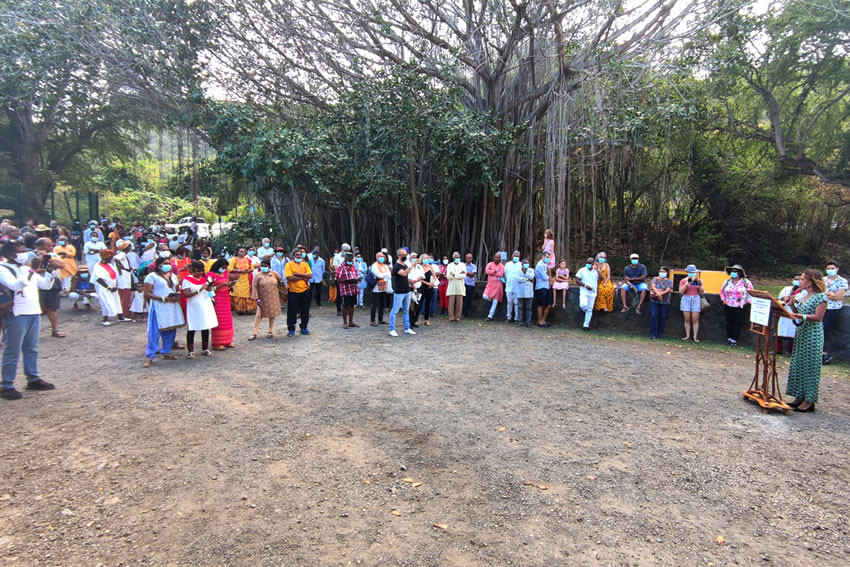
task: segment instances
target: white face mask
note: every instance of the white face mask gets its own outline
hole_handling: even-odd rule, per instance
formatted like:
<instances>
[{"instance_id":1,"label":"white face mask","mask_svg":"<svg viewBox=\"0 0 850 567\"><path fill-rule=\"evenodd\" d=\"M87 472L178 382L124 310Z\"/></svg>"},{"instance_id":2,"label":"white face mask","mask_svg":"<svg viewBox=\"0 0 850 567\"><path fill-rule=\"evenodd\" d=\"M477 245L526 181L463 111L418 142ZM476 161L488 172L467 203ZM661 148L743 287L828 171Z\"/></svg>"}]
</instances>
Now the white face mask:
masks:
<instances>
[{"instance_id":1,"label":"white face mask","mask_svg":"<svg viewBox=\"0 0 850 567\"><path fill-rule=\"evenodd\" d=\"M20 253L16 254L15 259L15 260L18 264L22 265L26 264L29 259L29 254L25 252L24 253Z\"/></svg>"}]
</instances>

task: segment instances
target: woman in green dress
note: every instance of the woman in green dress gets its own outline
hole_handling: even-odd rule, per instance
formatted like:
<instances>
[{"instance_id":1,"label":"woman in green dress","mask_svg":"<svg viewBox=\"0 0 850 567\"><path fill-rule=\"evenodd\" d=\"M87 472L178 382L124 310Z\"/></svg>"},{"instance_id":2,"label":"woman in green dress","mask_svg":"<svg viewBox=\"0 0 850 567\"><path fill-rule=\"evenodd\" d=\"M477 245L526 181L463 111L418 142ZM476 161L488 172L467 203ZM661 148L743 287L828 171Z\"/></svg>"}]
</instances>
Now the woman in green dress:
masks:
<instances>
[{"instance_id":1,"label":"woman in green dress","mask_svg":"<svg viewBox=\"0 0 850 567\"><path fill-rule=\"evenodd\" d=\"M796 313L791 314L798 328L793 349L786 394L796 396L789 404L796 411L802 412L815 411L815 404L818 400L819 385L821 376L822 357L824 338L822 321L827 307L825 291L826 287L821 273L816 270L806 270L800 278L800 288L808 293L807 298L796 305Z\"/></svg>"}]
</instances>

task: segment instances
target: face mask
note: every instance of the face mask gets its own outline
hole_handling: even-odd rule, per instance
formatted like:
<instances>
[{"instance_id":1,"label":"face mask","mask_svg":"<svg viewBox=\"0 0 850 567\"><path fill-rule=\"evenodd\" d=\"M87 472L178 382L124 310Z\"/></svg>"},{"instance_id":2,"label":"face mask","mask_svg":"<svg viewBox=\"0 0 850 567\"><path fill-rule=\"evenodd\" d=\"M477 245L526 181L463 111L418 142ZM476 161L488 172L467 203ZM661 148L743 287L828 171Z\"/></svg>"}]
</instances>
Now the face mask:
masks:
<instances>
[{"instance_id":1,"label":"face mask","mask_svg":"<svg viewBox=\"0 0 850 567\"><path fill-rule=\"evenodd\" d=\"M527 269L529 268L529 264L528 263L524 263L522 264L523 268Z\"/></svg>"},{"instance_id":2,"label":"face mask","mask_svg":"<svg viewBox=\"0 0 850 567\"><path fill-rule=\"evenodd\" d=\"M87 274L81 274L81 278L83 279L87 279L89 278L89 274L85 273Z\"/></svg>"},{"instance_id":3,"label":"face mask","mask_svg":"<svg viewBox=\"0 0 850 567\"><path fill-rule=\"evenodd\" d=\"M400 263L401 262L405 262L407 260L407 256L403 256L399 258Z\"/></svg>"},{"instance_id":4,"label":"face mask","mask_svg":"<svg viewBox=\"0 0 850 567\"><path fill-rule=\"evenodd\" d=\"M24 241L23 240L23 236L21 235L19 235L16 240L20 242Z\"/></svg>"},{"instance_id":5,"label":"face mask","mask_svg":"<svg viewBox=\"0 0 850 567\"><path fill-rule=\"evenodd\" d=\"M513 257L512 260L514 263L518 263L519 262L519 258L517 257Z\"/></svg>"},{"instance_id":6,"label":"face mask","mask_svg":"<svg viewBox=\"0 0 850 567\"><path fill-rule=\"evenodd\" d=\"M697 274L695 273L697 272L688 272L688 277L691 279L695 279Z\"/></svg>"},{"instance_id":7,"label":"face mask","mask_svg":"<svg viewBox=\"0 0 850 567\"><path fill-rule=\"evenodd\" d=\"M603 264L607 262L607 259L605 258L599 258L598 261L599 263Z\"/></svg>"},{"instance_id":8,"label":"face mask","mask_svg":"<svg viewBox=\"0 0 850 567\"><path fill-rule=\"evenodd\" d=\"M59 246L63 246L67 243L65 241L61 240L57 242Z\"/></svg>"},{"instance_id":9,"label":"face mask","mask_svg":"<svg viewBox=\"0 0 850 567\"><path fill-rule=\"evenodd\" d=\"M738 277L739 273L734 271L730 273L730 277L734 279Z\"/></svg>"},{"instance_id":10,"label":"face mask","mask_svg":"<svg viewBox=\"0 0 850 567\"><path fill-rule=\"evenodd\" d=\"M459 258L455 258L454 261L455 264L459 264L460 263L460 259Z\"/></svg>"},{"instance_id":11,"label":"face mask","mask_svg":"<svg viewBox=\"0 0 850 567\"><path fill-rule=\"evenodd\" d=\"M256 254L256 252L254 251L249 251L248 254L248 256L255 256Z\"/></svg>"},{"instance_id":12,"label":"face mask","mask_svg":"<svg viewBox=\"0 0 850 567\"><path fill-rule=\"evenodd\" d=\"M99 238L95 237L91 237L90 241L91 240L93 242L98 242L99 240Z\"/></svg>"},{"instance_id":13,"label":"face mask","mask_svg":"<svg viewBox=\"0 0 850 567\"><path fill-rule=\"evenodd\" d=\"M353 265L353 261L346 261L346 264L350 266Z\"/></svg>"},{"instance_id":14,"label":"face mask","mask_svg":"<svg viewBox=\"0 0 850 567\"><path fill-rule=\"evenodd\" d=\"M314 258L318 258L319 256L320 255L316 252L317 253L313 253Z\"/></svg>"},{"instance_id":15,"label":"face mask","mask_svg":"<svg viewBox=\"0 0 850 567\"><path fill-rule=\"evenodd\" d=\"M171 271L172 268L170 264L162 264L160 268L160 269L163 273L167 273Z\"/></svg>"},{"instance_id":16,"label":"face mask","mask_svg":"<svg viewBox=\"0 0 850 567\"><path fill-rule=\"evenodd\" d=\"M163 251L159 252L159 257L164 258L169 258L171 255L172 254L168 251Z\"/></svg>"},{"instance_id":17,"label":"face mask","mask_svg":"<svg viewBox=\"0 0 850 567\"><path fill-rule=\"evenodd\" d=\"M276 257L281 258L283 257L283 253L281 252L277 252L276 255Z\"/></svg>"},{"instance_id":18,"label":"face mask","mask_svg":"<svg viewBox=\"0 0 850 567\"><path fill-rule=\"evenodd\" d=\"M269 267L264 266L260 268L261 272L265 273L269 272Z\"/></svg>"},{"instance_id":19,"label":"face mask","mask_svg":"<svg viewBox=\"0 0 850 567\"><path fill-rule=\"evenodd\" d=\"M799 280L793 280L792 285L796 287L799 287L800 283Z\"/></svg>"},{"instance_id":20,"label":"face mask","mask_svg":"<svg viewBox=\"0 0 850 567\"><path fill-rule=\"evenodd\" d=\"M637 259L632 259L631 262L632 265L637 265L639 262L639 260Z\"/></svg>"},{"instance_id":21,"label":"face mask","mask_svg":"<svg viewBox=\"0 0 850 567\"><path fill-rule=\"evenodd\" d=\"M592 268L592 264L588 263L586 263L586 266L585 264L586 269L591 270Z\"/></svg>"},{"instance_id":22,"label":"face mask","mask_svg":"<svg viewBox=\"0 0 850 567\"><path fill-rule=\"evenodd\" d=\"M265 247L269 247L270 243L271 242L265 241L263 243L264 248Z\"/></svg>"},{"instance_id":23,"label":"face mask","mask_svg":"<svg viewBox=\"0 0 850 567\"><path fill-rule=\"evenodd\" d=\"M832 277L838 274L836 269L827 269L826 272L828 276Z\"/></svg>"},{"instance_id":24,"label":"face mask","mask_svg":"<svg viewBox=\"0 0 850 567\"><path fill-rule=\"evenodd\" d=\"M301 263L302 261L302 259L300 258L296 258L294 261L297 263Z\"/></svg>"},{"instance_id":25,"label":"face mask","mask_svg":"<svg viewBox=\"0 0 850 567\"><path fill-rule=\"evenodd\" d=\"M378 262L383 264L386 261L384 257L380 257L378 260Z\"/></svg>"},{"instance_id":26,"label":"face mask","mask_svg":"<svg viewBox=\"0 0 850 567\"><path fill-rule=\"evenodd\" d=\"M443 265L447 265L449 263L448 259L445 259L441 262L443 262Z\"/></svg>"},{"instance_id":27,"label":"face mask","mask_svg":"<svg viewBox=\"0 0 850 567\"><path fill-rule=\"evenodd\" d=\"M666 278L667 276L667 272L659 272L659 277L662 278Z\"/></svg>"},{"instance_id":28,"label":"face mask","mask_svg":"<svg viewBox=\"0 0 850 567\"><path fill-rule=\"evenodd\" d=\"M25 252L24 253L20 253L16 254L15 259L17 263L22 265L27 263L27 262L29 258L29 254Z\"/></svg>"},{"instance_id":29,"label":"face mask","mask_svg":"<svg viewBox=\"0 0 850 567\"><path fill-rule=\"evenodd\" d=\"M218 273L222 274L225 273L226 269L224 268L219 268L218 271Z\"/></svg>"}]
</instances>

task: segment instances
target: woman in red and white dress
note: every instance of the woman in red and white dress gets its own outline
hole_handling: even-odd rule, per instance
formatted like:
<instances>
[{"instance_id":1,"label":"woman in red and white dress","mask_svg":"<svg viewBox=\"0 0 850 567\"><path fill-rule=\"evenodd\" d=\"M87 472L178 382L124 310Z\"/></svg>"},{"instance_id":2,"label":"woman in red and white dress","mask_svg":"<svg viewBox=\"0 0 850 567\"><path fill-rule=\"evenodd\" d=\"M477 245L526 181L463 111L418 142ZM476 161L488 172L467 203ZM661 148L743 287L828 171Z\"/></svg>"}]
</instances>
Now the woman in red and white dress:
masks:
<instances>
[{"instance_id":1,"label":"woman in red and white dress","mask_svg":"<svg viewBox=\"0 0 850 567\"><path fill-rule=\"evenodd\" d=\"M93 265L91 279L94 281L98 300L100 304L103 317L103 326L110 326L109 317L117 316L120 322L124 320L121 304L117 288L118 280L118 273L112 262L114 254L111 249L105 249L100 251L100 262Z\"/></svg>"}]
</instances>

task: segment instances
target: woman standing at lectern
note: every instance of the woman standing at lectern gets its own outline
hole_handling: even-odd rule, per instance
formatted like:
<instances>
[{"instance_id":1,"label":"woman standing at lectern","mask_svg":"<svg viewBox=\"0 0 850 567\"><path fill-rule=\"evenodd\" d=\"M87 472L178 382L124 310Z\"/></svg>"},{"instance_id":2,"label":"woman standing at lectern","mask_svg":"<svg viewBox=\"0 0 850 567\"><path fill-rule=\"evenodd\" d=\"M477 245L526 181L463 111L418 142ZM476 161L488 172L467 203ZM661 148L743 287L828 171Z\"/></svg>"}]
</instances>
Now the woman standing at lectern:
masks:
<instances>
[{"instance_id":1,"label":"woman standing at lectern","mask_svg":"<svg viewBox=\"0 0 850 567\"><path fill-rule=\"evenodd\" d=\"M815 411L815 405L818 400L819 386L821 374L824 337L822 321L827 307L827 299L825 293L826 286L820 271L808 269L801 275L799 288L809 293L806 298L795 305L796 313L791 314L798 328L794 343L788 381L785 395L792 395L796 398L788 404L796 411L801 412Z\"/></svg>"}]
</instances>

